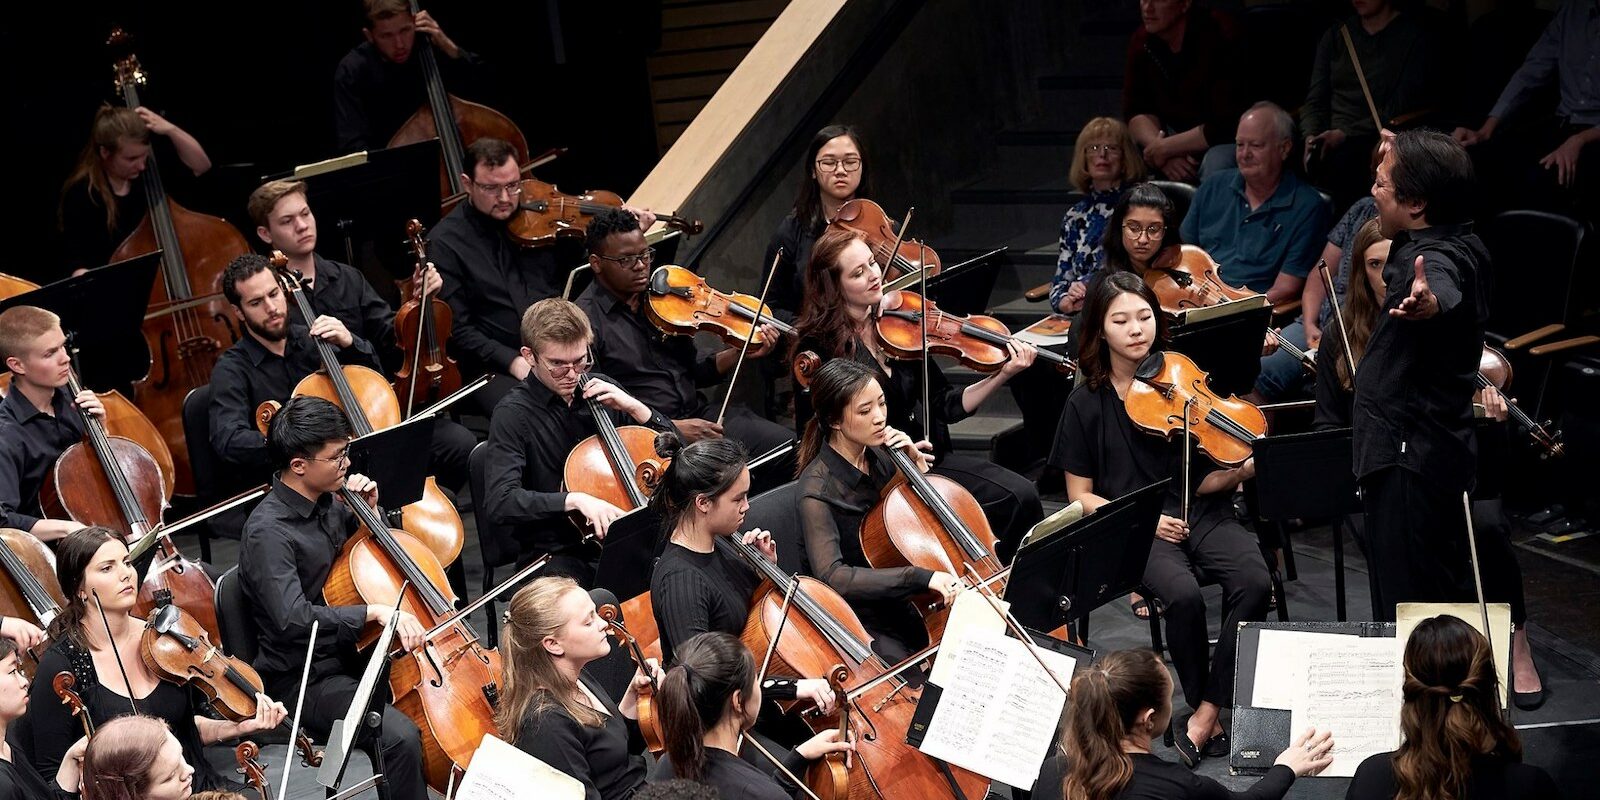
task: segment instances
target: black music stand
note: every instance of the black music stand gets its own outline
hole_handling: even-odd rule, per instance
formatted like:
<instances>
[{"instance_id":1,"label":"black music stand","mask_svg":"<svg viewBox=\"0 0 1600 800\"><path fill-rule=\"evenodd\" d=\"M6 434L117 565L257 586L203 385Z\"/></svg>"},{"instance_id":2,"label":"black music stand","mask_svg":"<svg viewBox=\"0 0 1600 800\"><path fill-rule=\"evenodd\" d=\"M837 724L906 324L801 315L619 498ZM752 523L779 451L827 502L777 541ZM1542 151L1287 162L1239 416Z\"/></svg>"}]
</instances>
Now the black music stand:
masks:
<instances>
[{"instance_id":1,"label":"black music stand","mask_svg":"<svg viewBox=\"0 0 1600 800\"><path fill-rule=\"evenodd\" d=\"M147 303L161 262L161 251L156 251L92 270L7 299L0 303L0 312L22 304L46 309L60 316L63 331L73 336L73 346L80 351L79 373L88 388L107 390L131 384L145 377L151 366L151 354L142 332Z\"/></svg>"},{"instance_id":2,"label":"black music stand","mask_svg":"<svg viewBox=\"0 0 1600 800\"><path fill-rule=\"evenodd\" d=\"M1202 370L1209 374L1211 388L1220 395L1242 395L1252 390L1260 370L1261 353L1271 315L1271 306L1262 307L1197 321L1187 321L1171 329L1172 338L1166 349L1188 356Z\"/></svg>"},{"instance_id":3,"label":"black music stand","mask_svg":"<svg viewBox=\"0 0 1600 800\"><path fill-rule=\"evenodd\" d=\"M1093 609L1139 588L1170 480L1163 480L1117 499L1054 534L1020 547L1013 561L1005 595L1017 620L1029 629L1051 631L1073 620L1084 620Z\"/></svg>"},{"instance_id":4,"label":"black music stand","mask_svg":"<svg viewBox=\"0 0 1600 800\"><path fill-rule=\"evenodd\" d=\"M434 425L434 416L414 418L403 423L352 440L350 445L348 474L361 474L377 482L381 501L387 510L397 510L422 499L427 475L427 454L430 450Z\"/></svg>"},{"instance_id":5,"label":"black music stand","mask_svg":"<svg viewBox=\"0 0 1600 800\"><path fill-rule=\"evenodd\" d=\"M608 528L595 574L595 586L610 590L621 600L627 600L649 591L654 562L666 540L660 536L662 519L651 507L646 506L627 513L613 522Z\"/></svg>"},{"instance_id":6,"label":"black music stand","mask_svg":"<svg viewBox=\"0 0 1600 800\"><path fill-rule=\"evenodd\" d=\"M1342 623L1346 618L1346 593L1344 569L1343 534L1350 515L1361 512L1352 463L1353 455L1352 433L1349 428L1264 437L1253 444L1256 472L1257 513L1264 520L1277 523L1292 519L1334 519L1333 544L1337 619Z\"/></svg>"},{"instance_id":7,"label":"black music stand","mask_svg":"<svg viewBox=\"0 0 1600 800\"><path fill-rule=\"evenodd\" d=\"M951 313L966 315L986 313L989 301L997 278L998 266L1007 260L1008 247L1001 247L954 265L944 266L939 273L928 278L928 292L941 308ZM908 288L914 291L920 291L920 284L914 284Z\"/></svg>"}]
</instances>

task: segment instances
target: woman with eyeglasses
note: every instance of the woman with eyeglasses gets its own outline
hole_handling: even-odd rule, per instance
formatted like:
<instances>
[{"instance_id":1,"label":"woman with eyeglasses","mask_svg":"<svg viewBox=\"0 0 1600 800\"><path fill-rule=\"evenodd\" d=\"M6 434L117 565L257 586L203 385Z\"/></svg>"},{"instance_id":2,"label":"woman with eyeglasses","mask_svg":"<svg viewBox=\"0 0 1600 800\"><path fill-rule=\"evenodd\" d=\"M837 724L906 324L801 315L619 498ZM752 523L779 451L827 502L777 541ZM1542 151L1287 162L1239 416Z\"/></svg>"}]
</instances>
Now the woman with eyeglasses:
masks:
<instances>
[{"instance_id":1,"label":"woman with eyeglasses","mask_svg":"<svg viewBox=\"0 0 1600 800\"><path fill-rule=\"evenodd\" d=\"M1145 166L1125 125L1115 118L1099 117L1088 121L1078 138L1070 171L1071 184L1085 195L1067 211L1062 220L1058 264L1049 295L1050 306L1056 313L1073 314L1082 308L1089 280L1100 268L1104 255L1102 236L1111 228L1108 223L1115 207L1129 186L1145 178Z\"/></svg>"},{"instance_id":2,"label":"woman with eyeglasses","mask_svg":"<svg viewBox=\"0 0 1600 800\"><path fill-rule=\"evenodd\" d=\"M870 185L864 165L864 149L859 132L851 125L833 124L818 130L807 147L798 192L792 209L773 234L762 263L763 270L769 267L781 249L782 253L767 301L775 309L798 315L804 296L804 267L809 261L813 244L846 201L862 197L870 197Z\"/></svg>"},{"instance_id":3,"label":"woman with eyeglasses","mask_svg":"<svg viewBox=\"0 0 1600 800\"><path fill-rule=\"evenodd\" d=\"M1179 225L1181 221L1176 215L1175 207L1162 189L1150 183L1142 183L1123 194L1107 221L1107 230L1116 232L1103 240L1104 260L1101 274L1108 275L1117 272L1132 272L1141 277L1164 249L1180 244Z\"/></svg>"}]
</instances>

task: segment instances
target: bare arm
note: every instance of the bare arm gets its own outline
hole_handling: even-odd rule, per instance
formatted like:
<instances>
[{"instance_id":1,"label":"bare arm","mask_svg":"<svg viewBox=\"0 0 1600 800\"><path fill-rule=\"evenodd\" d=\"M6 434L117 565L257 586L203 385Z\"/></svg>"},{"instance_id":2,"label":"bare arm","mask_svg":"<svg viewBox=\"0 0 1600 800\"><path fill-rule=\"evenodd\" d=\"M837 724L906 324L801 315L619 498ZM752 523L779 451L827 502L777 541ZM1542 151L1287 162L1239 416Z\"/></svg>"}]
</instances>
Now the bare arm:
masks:
<instances>
[{"instance_id":1,"label":"bare arm","mask_svg":"<svg viewBox=\"0 0 1600 800\"><path fill-rule=\"evenodd\" d=\"M1301 296L1303 286L1307 281L1303 278L1296 277L1281 271L1267 292L1268 302L1274 305Z\"/></svg>"}]
</instances>

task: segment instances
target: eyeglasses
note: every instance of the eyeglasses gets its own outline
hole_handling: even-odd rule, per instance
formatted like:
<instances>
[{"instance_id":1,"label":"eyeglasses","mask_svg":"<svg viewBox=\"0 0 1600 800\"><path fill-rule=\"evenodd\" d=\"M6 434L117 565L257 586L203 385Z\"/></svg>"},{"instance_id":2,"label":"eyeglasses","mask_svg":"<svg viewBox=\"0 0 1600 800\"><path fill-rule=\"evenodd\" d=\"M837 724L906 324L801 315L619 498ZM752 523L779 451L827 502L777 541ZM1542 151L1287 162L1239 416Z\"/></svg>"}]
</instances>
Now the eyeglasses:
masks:
<instances>
[{"instance_id":1,"label":"eyeglasses","mask_svg":"<svg viewBox=\"0 0 1600 800\"><path fill-rule=\"evenodd\" d=\"M592 354L576 361L559 361L535 357L538 361L542 363L551 376L557 378L564 377L574 372L587 372L594 362Z\"/></svg>"},{"instance_id":2,"label":"eyeglasses","mask_svg":"<svg viewBox=\"0 0 1600 800\"><path fill-rule=\"evenodd\" d=\"M631 269L642 263L646 265L652 263L656 248L648 247L640 253L613 257L599 254L595 254L598 258L615 263L624 269Z\"/></svg>"},{"instance_id":3,"label":"eyeglasses","mask_svg":"<svg viewBox=\"0 0 1600 800\"><path fill-rule=\"evenodd\" d=\"M862 159L859 157L849 157L844 159L826 158L819 159L814 163L822 170L828 172L835 171L838 167L842 166L846 172L852 173L858 171L862 165Z\"/></svg>"},{"instance_id":4,"label":"eyeglasses","mask_svg":"<svg viewBox=\"0 0 1600 800\"><path fill-rule=\"evenodd\" d=\"M347 464L350 460L350 451L348 445L331 458L323 458L307 456L305 460L335 464Z\"/></svg>"},{"instance_id":5,"label":"eyeglasses","mask_svg":"<svg viewBox=\"0 0 1600 800\"><path fill-rule=\"evenodd\" d=\"M1147 236L1152 240L1162 239L1166 227L1160 223L1142 227L1139 223L1130 221L1123 224L1123 228L1127 236L1135 240Z\"/></svg>"},{"instance_id":6,"label":"eyeglasses","mask_svg":"<svg viewBox=\"0 0 1600 800\"><path fill-rule=\"evenodd\" d=\"M496 197L506 194L513 198L519 196L522 192L522 187L520 182L514 182L501 185L480 183L473 181L473 185L480 190L491 196Z\"/></svg>"},{"instance_id":7,"label":"eyeglasses","mask_svg":"<svg viewBox=\"0 0 1600 800\"><path fill-rule=\"evenodd\" d=\"M1091 144L1084 147L1086 153L1091 156L1103 153L1110 155L1120 155L1122 151L1122 146L1113 144Z\"/></svg>"}]
</instances>

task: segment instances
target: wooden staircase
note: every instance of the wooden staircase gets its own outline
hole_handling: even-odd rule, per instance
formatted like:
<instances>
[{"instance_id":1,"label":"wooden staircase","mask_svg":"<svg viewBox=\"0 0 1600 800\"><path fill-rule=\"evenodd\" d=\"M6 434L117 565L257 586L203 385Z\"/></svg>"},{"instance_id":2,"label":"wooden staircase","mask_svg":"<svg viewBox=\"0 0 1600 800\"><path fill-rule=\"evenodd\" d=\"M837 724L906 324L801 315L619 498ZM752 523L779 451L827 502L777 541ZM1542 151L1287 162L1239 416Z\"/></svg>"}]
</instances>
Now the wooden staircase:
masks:
<instances>
[{"instance_id":1,"label":"wooden staircase","mask_svg":"<svg viewBox=\"0 0 1600 800\"><path fill-rule=\"evenodd\" d=\"M706 2L702 0L665 0L662 14L662 36L660 49L648 60L658 148L663 154L668 150L787 5L789 0L741 0L725 2Z\"/></svg>"}]
</instances>

